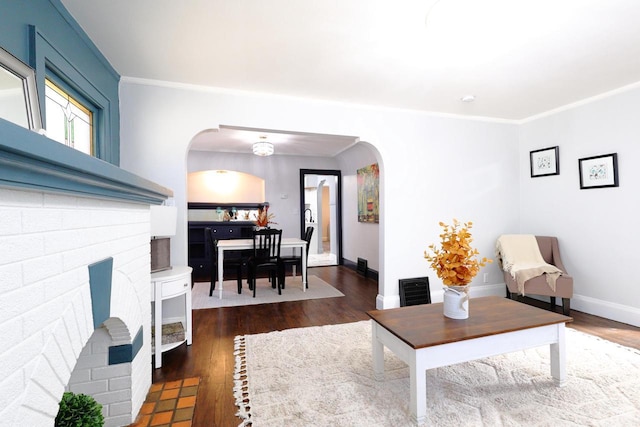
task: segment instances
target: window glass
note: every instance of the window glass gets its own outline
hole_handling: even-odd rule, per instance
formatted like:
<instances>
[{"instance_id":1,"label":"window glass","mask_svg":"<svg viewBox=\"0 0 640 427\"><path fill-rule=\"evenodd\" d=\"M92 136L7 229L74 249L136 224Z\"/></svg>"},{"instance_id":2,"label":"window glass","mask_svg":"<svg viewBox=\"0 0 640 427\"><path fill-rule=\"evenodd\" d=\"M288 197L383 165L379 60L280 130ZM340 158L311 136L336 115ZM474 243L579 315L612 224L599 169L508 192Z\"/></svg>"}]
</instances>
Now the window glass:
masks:
<instances>
[{"instance_id":1,"label":"window glass","mask_svg":"<svg viewBox=\"0 0 640 427\"><path fill-rule=\"evenodd\" d=\"M45 79L45 93L46 131L47 137L73 148L90 155L94 155L93 133L93 113L87 106L49 79Z\"/></svg>"}]
</instances>

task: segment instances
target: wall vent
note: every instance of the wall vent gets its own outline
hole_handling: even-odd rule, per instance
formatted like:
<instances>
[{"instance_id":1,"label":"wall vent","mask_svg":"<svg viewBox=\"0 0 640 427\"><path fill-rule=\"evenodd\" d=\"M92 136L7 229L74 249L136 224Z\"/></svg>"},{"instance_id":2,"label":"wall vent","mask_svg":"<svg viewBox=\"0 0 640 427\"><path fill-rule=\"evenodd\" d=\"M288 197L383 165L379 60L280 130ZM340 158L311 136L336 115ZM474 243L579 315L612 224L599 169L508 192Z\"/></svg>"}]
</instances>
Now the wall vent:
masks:
<instances>
[{"instance_id":1,"label":"wall vent","mask_svg":"<svg viewBox=\"0 0 640 427\"><path fill-rule=\"evenodd\" d=\"M361 258L357 258L357 272L361 274L365 277L367 277L368 265L368 261L365 259Z\"/></svg>"}]
</instances>

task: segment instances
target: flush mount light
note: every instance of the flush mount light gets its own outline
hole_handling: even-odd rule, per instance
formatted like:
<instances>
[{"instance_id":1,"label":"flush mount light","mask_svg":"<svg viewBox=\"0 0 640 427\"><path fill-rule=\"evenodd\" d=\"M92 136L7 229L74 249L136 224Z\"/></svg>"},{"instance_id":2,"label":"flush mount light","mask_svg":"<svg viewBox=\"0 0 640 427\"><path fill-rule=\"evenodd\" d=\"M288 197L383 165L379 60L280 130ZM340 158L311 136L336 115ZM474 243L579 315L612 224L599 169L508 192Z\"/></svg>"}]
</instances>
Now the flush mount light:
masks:
<instances>
[{"instance_id":1,"label":"flush mount light","mask_svg":"<svg viewBox=\"0 0 640 427\"><path fill-rule=\"evenodd\" d=\"M473 95L466 95L462 97L459 99L463 102L468 103L474 102L475 98L475 96Z\"/></svg>"},{"instance_id":2,"label":"flush mount light","mask_svg":"<svg viewBox=\"0 0 640 427\"><path fill-rule=\"evenodd\" d=\"M266 141L266 136L261 136L261 141L257 142L253 144L253 154L260 156L269 156L274 154L274 147L272 143Z\"/></svg>"}]
</instances>

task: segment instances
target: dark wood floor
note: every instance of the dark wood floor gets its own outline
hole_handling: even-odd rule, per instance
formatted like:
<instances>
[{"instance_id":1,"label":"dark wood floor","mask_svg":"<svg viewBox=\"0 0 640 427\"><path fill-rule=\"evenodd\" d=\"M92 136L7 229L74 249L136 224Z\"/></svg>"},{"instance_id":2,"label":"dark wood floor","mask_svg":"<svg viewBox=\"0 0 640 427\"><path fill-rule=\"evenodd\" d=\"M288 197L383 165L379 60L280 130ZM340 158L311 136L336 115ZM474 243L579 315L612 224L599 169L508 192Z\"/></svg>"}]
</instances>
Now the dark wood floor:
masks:
<instances>
[{"instance_id":1,"label":"dark wood floor","mask_svg":"<svg viewBox=\"0 0 640 427\"><path fill-rule=\"evenodd\" d=\"M369 319L365 312L374 309L377 292L377 283L371 279L366 279L346 267L320 267L309 269L310 274L316 275L343 292L345 297L249 306L199 310L193 310L193 344L189 347L184 345L163 355L163 368L153 370L153 383L197 376L201 378L194 418L193 426L237 426L241 420L235 416L237 409L233 399L234 345L234 336L260 333L291 328L346 323ZM573 322L568 326L640 350L640 328L634 327L578 312L572 311ZM539 301L527 300L531 304L540 305Z\"/></svg>"}]
</instances>

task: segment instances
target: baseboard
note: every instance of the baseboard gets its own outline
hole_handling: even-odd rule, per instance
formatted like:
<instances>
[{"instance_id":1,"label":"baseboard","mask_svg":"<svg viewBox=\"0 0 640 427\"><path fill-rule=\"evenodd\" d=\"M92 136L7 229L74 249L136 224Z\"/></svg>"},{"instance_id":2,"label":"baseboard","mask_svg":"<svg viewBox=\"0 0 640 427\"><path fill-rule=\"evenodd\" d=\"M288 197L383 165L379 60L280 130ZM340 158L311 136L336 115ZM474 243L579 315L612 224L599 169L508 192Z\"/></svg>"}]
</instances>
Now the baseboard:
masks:
<instances>
[{"instance_id":1,"label":"baseboard","mask_svg":"<svg viewBox=\"0 0 640 427\"><path fill-rule=\"evenodd\" d=\"M570 303L570 308L577 311L615 321L631 325L636 327L640 327L640 309L633 307L601 300L576 294L574 294ZM527 295L528 297L542 301L549 302L549 297L533 295ZM556 306L562 306L562 299L558 297L556 301ZM507 285L501 284L503 289Z\"/></svg>"},{"instance_id":2,"label":"baseboard","mask_svg":"<svg viewBox=\"0 0 640 427\"><path fill-rule=\"evenodd\" d=\"M379 276L378 271L372 269L367 267L367 268L365 276L372 279L376 281L378 281ZM358 270L358 265L357 263L352 261L345 258L343 260L343 264L344 266L357 272Z\"/></svg>"},{"instance_id":3,"label":"baseboard","mask_svg":"<svg viewBox=\"0 0 640 427\"><path fill-rule=\"evenodd\" d=\"M571 309L623 323L631 325L636 327L640 327L640 309L615 303L600 300L575 294L571 300Z\"/></svg>"}]
</instances>

